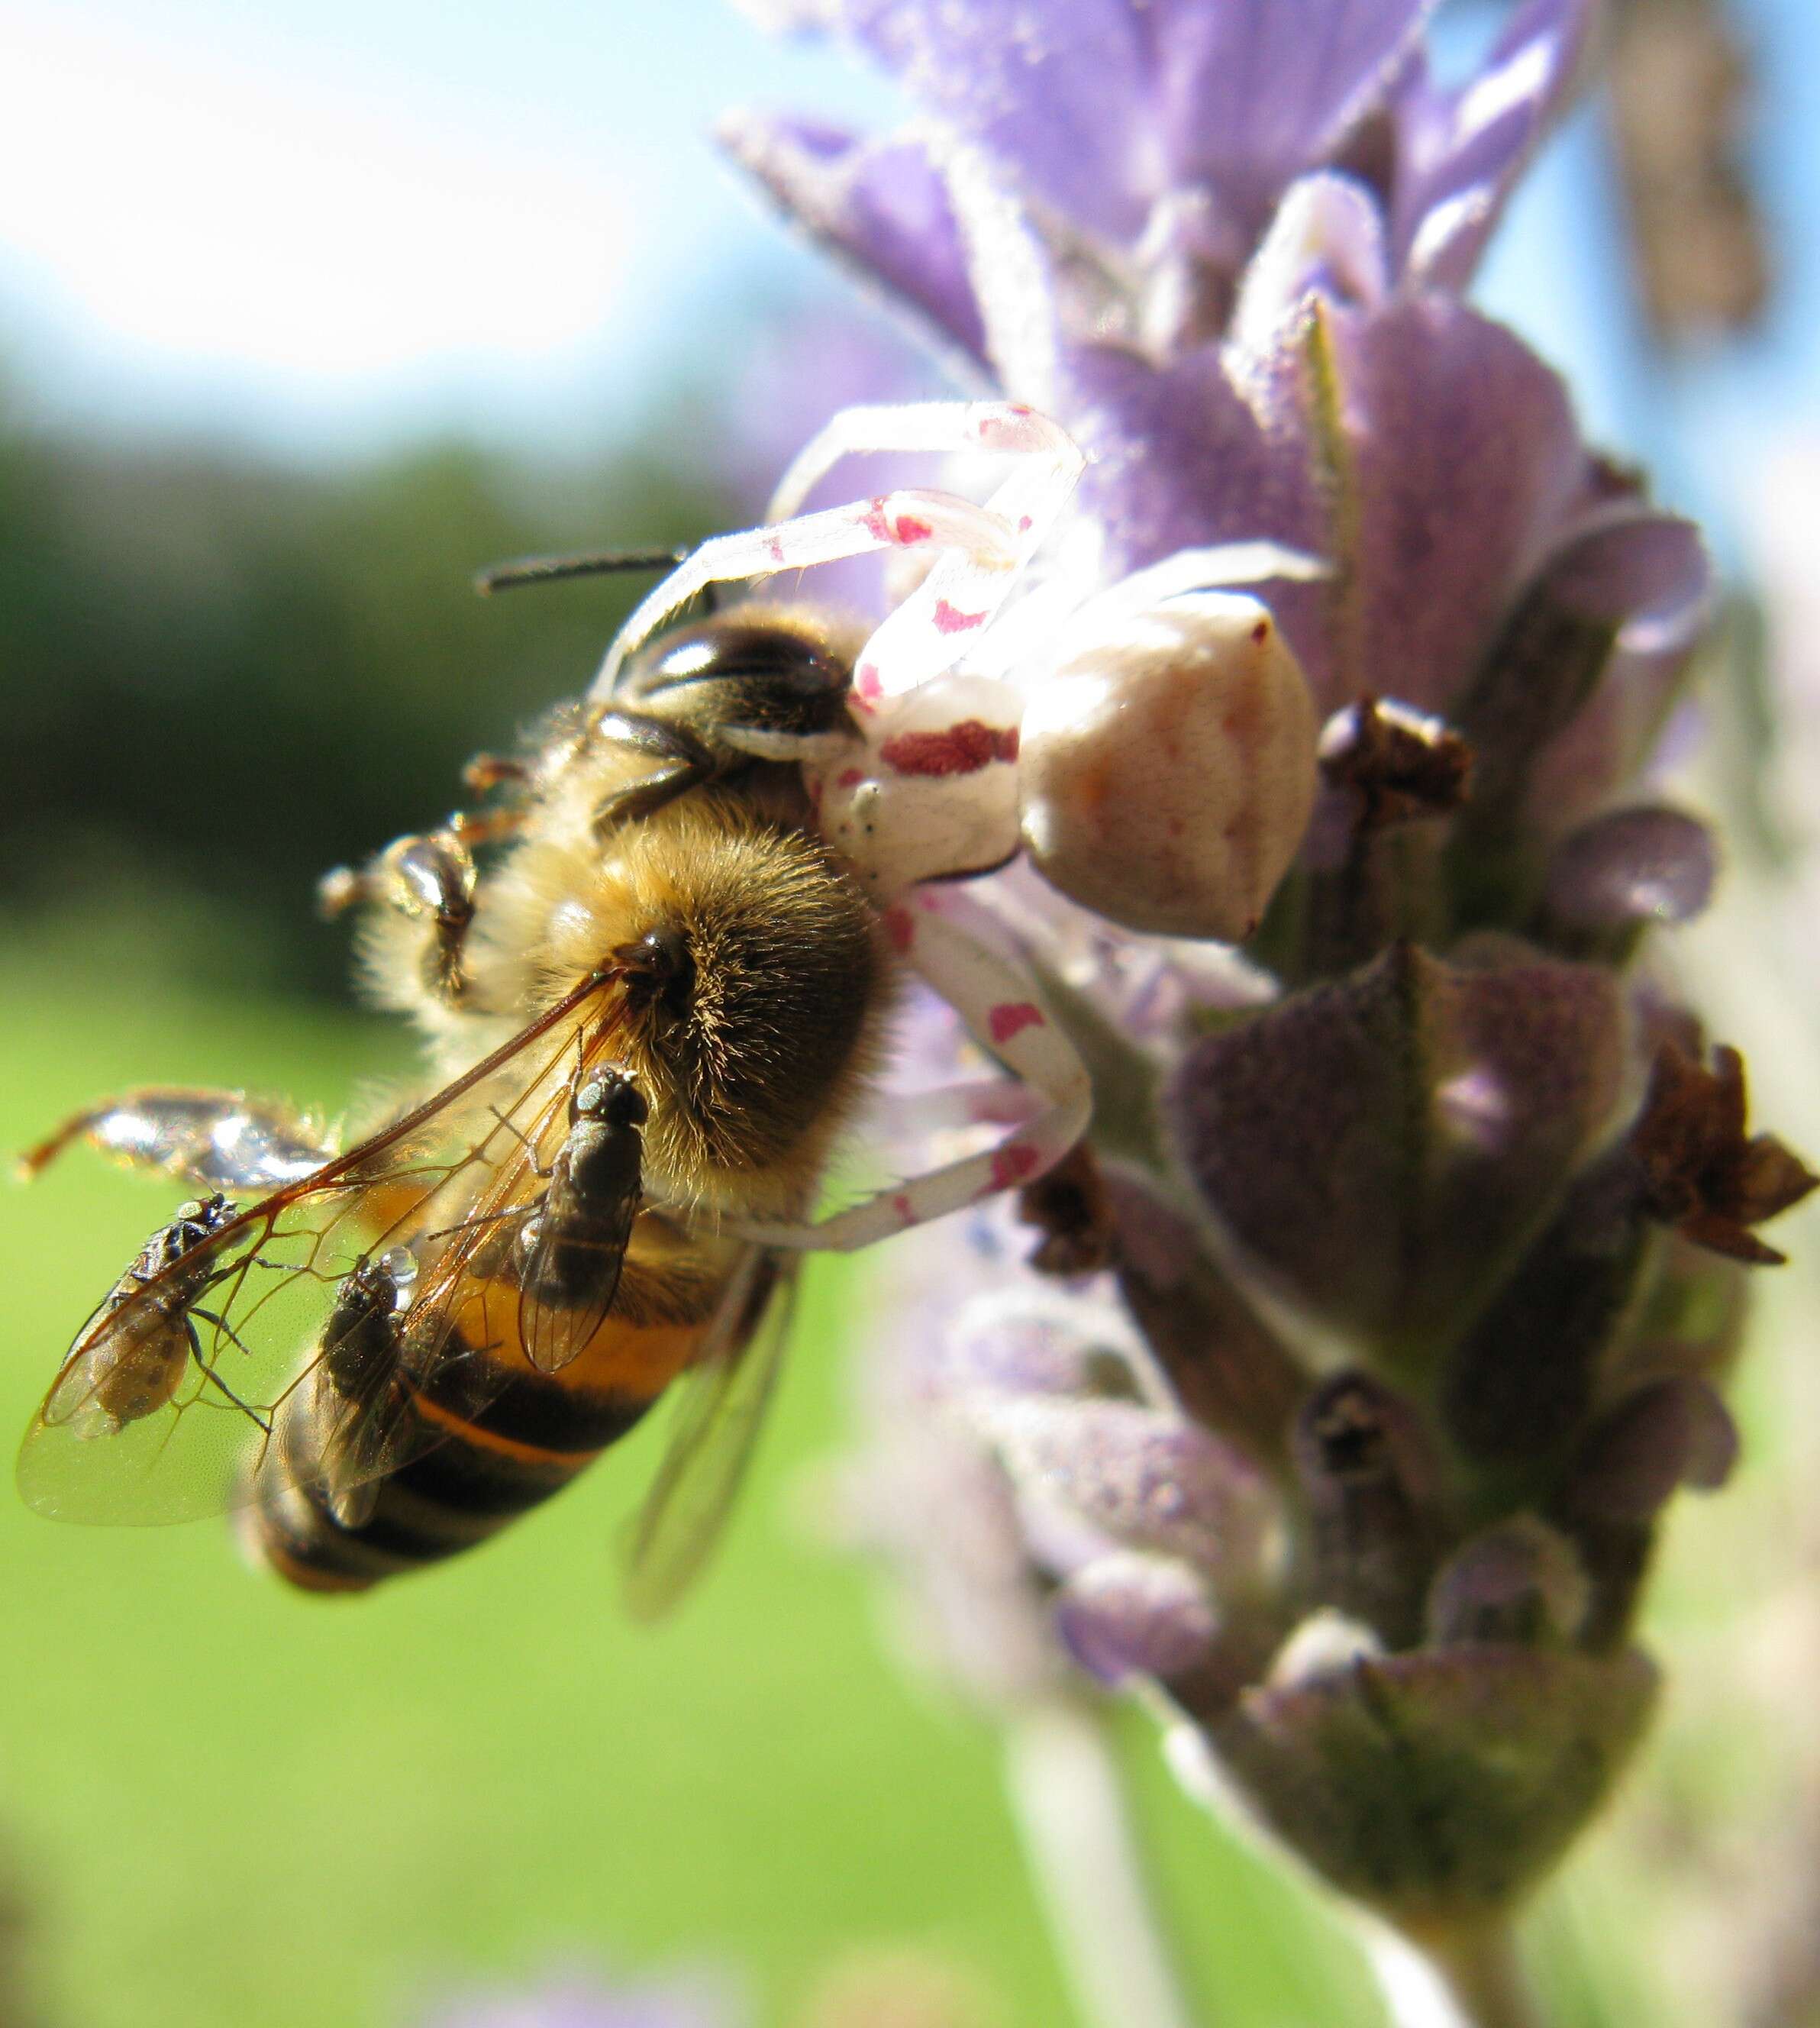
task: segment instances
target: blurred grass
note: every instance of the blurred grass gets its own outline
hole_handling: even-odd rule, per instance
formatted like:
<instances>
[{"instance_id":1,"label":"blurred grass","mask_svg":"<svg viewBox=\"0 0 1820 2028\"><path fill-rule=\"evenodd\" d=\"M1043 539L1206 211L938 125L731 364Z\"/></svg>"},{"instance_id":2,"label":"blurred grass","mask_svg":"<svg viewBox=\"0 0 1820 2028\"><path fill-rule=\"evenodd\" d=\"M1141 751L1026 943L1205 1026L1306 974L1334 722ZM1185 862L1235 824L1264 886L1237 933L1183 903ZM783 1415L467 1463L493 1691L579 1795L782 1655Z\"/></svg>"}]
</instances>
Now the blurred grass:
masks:
<instances>
[{"instance_id":1,"label":"blurred grass","mask_svg":"<svg viewBox=\"0 0 1820 2028\"><path fill-rule=\"evenodd\" d=\"M803 1539L792 1480L838 1435L842 1349L864 1327L863 1286L838 1271L813 1278L789 1384L729 1549L695 1599L657 1630L632 1628L617 1612L612 1545L660 1439L641 1434L577 1489L477 1553L355 1601L310 1600L245 1571L220 1527L99 1530L54 1527L1 1498L0 1849L29 1900L39 1980L54 2028L314 2028L400 2021L423 1993L471 1975L524 1976L579 1956L627 1966L701 1960L729 1966L779 2019L820 1964L859 1943L927 1945L976 1967L1004 1998L1007 2021L1045 2028L1071 2019L999 1794L992 1734L904 1680L875 1641L868 1578ZM113 925L13 944L0 978L0 1145L15 1149L80 1101L146 1078L247 1085L335 1110L362 1075L409 1072L402 1034L320 1005L209 998L172 972L152 938ZM1160 1771L1152 1735L1135 1723L1127 1736L1141 1814L1212 2022L1359 2028L1377 2019L1350 1958L1311 1901L1181 1801ZM3 1203L0 1265L10 1297L11 1354L0 1369L0 1419L22 1429L72 1327L165 1212L170 1190L107 1169L83 1152Z\"/></svg>"}]
</instances>

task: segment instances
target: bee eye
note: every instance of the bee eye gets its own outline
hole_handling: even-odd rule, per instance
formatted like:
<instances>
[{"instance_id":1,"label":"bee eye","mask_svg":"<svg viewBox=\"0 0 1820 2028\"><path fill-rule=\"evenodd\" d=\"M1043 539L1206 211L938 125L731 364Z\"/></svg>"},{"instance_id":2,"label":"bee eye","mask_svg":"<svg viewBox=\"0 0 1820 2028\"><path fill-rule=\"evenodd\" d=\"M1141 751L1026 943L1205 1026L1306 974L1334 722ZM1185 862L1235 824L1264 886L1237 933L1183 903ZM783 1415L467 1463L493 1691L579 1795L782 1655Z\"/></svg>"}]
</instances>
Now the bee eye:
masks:
<instances>
[{"instance_id":1,"label":"bee eye","mask_svg":"<svg viewBox=\"0 0 1820 2028\"><path fill-rule=\"evenodd\" d=\"M637 941L619 946L612 953L615 961L624 968L627 997L634 1007L647 1008L660 1002L669 1012L679 1015L686 1011L694 981L694 961L686 936L673 927L651 930Z\"/></svg>"}]
</instances>

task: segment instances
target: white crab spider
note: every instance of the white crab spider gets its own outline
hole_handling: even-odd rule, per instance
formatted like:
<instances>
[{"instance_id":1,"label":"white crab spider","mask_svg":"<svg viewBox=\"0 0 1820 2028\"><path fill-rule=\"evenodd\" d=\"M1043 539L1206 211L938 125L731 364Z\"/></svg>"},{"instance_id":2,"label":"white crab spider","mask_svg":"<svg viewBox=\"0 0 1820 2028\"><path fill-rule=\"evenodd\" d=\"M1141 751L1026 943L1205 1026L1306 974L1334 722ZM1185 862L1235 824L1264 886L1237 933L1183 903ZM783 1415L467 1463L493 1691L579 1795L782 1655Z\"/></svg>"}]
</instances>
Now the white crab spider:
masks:
<instances>
[{"instance_id":1,"label":"white crab spider","mask_svg":"<svg viewBox=\"0 0 1820 2028\"><path fill-rule=\"evenodd\" d=\"M790 1248L854 1249L1038 1176L1074 1146L1089 1123L1093 1094L1086 1069L1001 925L944 881L1006 863L1019 848L1015 757L1026 692L1053 664L1056 625L1066 616L1070 649L1117 631L1146 609L1211 586L1311 572L1309 560L1267 542L1185 552L1084 601L1061 584L1025 581L1071 498L1086 461L1058 425L1023 404L958 402L848 409L837 415L793 461L774 498L766 526L708 540L635 609L609 652L590 696L609 699L624 659L707 587L879 552L924 552L932 559L924 576L869 636L854 663L853 735L796 744L822 835L859 869L902 960L957 1012L975 1040L1037 1097L1036 1110L994 1147L932 1170L818 1223L742 1226L751 1238ZM936 488L905 489L805 516L795 511L830 468L849 453L998 452L1014 463L983 505ZM976 1116L1002 1120L1003 1102L982 1095Z\"/></svg>"}]
</instances>

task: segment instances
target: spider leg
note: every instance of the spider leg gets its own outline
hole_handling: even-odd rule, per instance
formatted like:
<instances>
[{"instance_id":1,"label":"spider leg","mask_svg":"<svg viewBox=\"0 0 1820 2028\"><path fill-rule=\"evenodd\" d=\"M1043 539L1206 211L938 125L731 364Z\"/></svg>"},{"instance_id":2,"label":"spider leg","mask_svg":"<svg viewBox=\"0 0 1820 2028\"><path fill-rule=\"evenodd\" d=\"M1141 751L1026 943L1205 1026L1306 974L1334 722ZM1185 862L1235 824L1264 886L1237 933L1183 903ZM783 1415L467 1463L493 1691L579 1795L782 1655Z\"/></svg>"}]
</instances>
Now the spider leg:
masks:
<instances>
[{"instance_id":1,"label":"spider leg","mask_svg":"<svg viewBox=\"0 0 1820 2028\"><path fill-rule=\"evenodd\" d=\"M855 688L863 704L912 690L956 663L1001 607L1022 567L1041 546L1075 487L1085 461L1080 450L1058 425L1023 404L975 402L853 408L838 413L793 463L772 500L772 517L791 513L841 457L862 452L984 451L1010 454L1018 461L985 504L1015 532L1015 552L1008 557L956 548L938 557L921 585L893 611L867 643L856 665Z\"/></svg>"},{"instance_id":2,"label":"spider leg","mask_svg":"<svg viewBox=\"0 0 1820 2028\"><path fill-rule=\"evenodd\" d=\"M1020 538L1015 526L997 513L954 494L930 490L904 490L845 505L772 526L709 538L634 609L616 638L588 694L595 700L612 696L626 656L660 629L667 620L712 584L756 578L869 553L921 546L988 559L1007 572L1017 561Z\"/></svg>"},{"instance_id":3,"label":"spider leg","mask_svg":"<svg viewBox=\"0 0 1820 2028\"><path fill-rule=\"evenodd\" d=\"M853 406L838 412L794 459L773 494L767 514L768 521L781 521L797 514L811 491L842 457L867 453L955 453L973 450L1028 456L1078 472L1082 455L1060 427L1026 405L985 401Z\"/></svg>"},{"instance_id":4,"label":"spider leg","mask_svg":"<svg viewBox=\"0 0 1820 2028\"><path fill-rule=\"evenodd\" d=\"M1041 1108L994 1147L929 1171L819 1223L733 1225L731 1230L766 1244L798 1249L850 1251L1030 1181L1053 1165L1078 1142L1090 1119L1093 1094L1086 1069L1072 1043L1044 1005L1034 978L983 911L953 893L924 887L886 913L892 940L912 968L955 1008L975 1040L1039 1098Z\"/></svg>"}]
</instances>

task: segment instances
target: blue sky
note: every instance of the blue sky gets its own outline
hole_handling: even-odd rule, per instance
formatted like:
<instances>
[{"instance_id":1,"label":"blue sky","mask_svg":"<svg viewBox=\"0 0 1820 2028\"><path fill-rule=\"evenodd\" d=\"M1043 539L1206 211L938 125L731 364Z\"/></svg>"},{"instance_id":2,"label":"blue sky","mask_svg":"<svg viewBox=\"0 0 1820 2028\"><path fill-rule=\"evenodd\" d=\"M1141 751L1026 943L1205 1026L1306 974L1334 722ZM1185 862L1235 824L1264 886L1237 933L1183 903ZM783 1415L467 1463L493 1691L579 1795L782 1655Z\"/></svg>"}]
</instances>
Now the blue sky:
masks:
<instances>
[{"instance_id":1,"label":"blue sky","mask_svg":"<svg viewBox=\"0 0 1820 2028\"><path fill-rule=\"evenodd\" d=\"M630 414L649 365L715 336L701 327L745 279L782 290L805 285L812 264L761 218L705 138L717 113L742 101L883 114L886 90L837 53L778 43L719 0L516 0L510 9L385 0L82 0L79 6L0 3L0 359L30 408L105 429L200 427L327 454L451 422L501 439L564 442Z\"/></svg>"},{"instance_id":2,"label":"blue sky","mask_svg":"<svg viewBox=\"0 0 1820 2028\"><path fill-rule=\"evenodd\" d=\"M754 102L882 120L892 109L888 88L837 51L777 42L719 0L516 0L511 8L385 0L0 0L0 359L21 406L104 431L206 429L305 456L335 456L449 425L525 448L586 445L628 425L678 359L738 357L742 304L816 286L817 265L764 218L716 157L706 135L721 110ZM1626 323L1595 130L1584 119L1561 139L1526 193L1487 272L1482 295L1570 371L1592 431L1663 464L1670 493L1696 500L1732 484L1774 434L1820 424L1820 6L1816 0L1748 0L1739 9L1762 53L1763 180L1784 228L1782 288L1772 331L1752 346L1663 375L1646 367Z\"/></svg>"}]
</instances>

